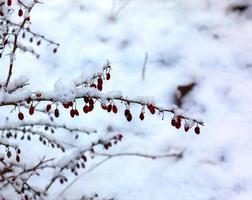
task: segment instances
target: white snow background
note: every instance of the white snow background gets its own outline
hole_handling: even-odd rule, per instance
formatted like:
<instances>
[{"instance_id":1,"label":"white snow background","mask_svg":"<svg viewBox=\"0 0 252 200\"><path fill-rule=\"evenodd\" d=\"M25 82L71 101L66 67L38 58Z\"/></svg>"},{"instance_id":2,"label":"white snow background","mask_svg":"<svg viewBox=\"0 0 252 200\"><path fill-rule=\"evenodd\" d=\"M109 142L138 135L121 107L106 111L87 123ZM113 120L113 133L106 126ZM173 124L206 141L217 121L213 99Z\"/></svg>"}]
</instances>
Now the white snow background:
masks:
<instances>
[{"instance_id":1,"label":"white snow background","mask_svg":"<svg viewBox=\"0 0 252 200\"><path fill-rule=\"evenodd\" d=\"M196 85L184 100L183 108L189 116L202 119L205 124L199 136L191 130L189 134L171 127L170 120L172 116L167 114L162 122L161 116L146 115L146 119L142 122L137 118L142 108L132 105L133 121L128 123L123 115L124 106L120 106L118 114L111 114L97 108L92 113L72 119L66 114L61 116L57 121L78 126L84 126L97 129L100 134L104 134L109 126L124 135L124 140L108 152L135 152L159 155L166 154L171 149L185 150L182 159L176 160L169 158L153 160L137 157L124 157L114 158L86 174L86 170L81 170L78 180L62 194L63 189L70 183L62 184L56 183L51 189L48 199L61 199L78 200L83 195L96 193L105 198L112 197L119 200L251 200L252 198L252 79L252 1L218 0L80 0L58 0L46 1L37 5L32 12L32 29L61 44L58 53L54 55L50 46L42 45L40 49L41 59L36 59L32 55L19 53L16 58L13 78L25 75L29 77L29 90L53 90L55 82L62 77L68 80L76 78L82 73L89 74L103 65L108 58L112 65L111 80L104 83L104 91L121 90L127 97L150 96L159 105L169 107L173 104L172 97L178 85L183 85L195 81ZM22 150L21 159L35 163L44 155L53 157L68 156L37 144L27 143ZM229 12L230 4L246 2L251 6L244 14ZM34 180L34 184L38 186L45 184L51 174L42 173L38 179ZM145 80L141 82L141 76L145 53L148 57ZM17 121L17 113L9 113L12 108L6 108L0 113L2 120L6 113ZM75 144L84 145L90 137L81 137ZM11 199L16 199L7 191L3 192ZM76 178L72 175L68 174L69 182ZM89 162L89 167L98 162L94 160ZM60 132L62 138L68 135Z\"/></svg>"}]
</instances>

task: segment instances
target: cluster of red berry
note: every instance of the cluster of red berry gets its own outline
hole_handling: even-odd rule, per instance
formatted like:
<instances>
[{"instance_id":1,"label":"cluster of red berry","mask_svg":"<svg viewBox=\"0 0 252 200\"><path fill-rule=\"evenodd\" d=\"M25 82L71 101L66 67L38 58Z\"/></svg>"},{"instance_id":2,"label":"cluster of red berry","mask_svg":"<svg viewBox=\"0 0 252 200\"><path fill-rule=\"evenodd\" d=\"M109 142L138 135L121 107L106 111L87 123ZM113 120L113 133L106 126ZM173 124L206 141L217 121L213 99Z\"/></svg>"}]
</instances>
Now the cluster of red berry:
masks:
<instances>
[{"instance_id":1,"label":"cluster of red berry","mask_svg":"<svg viewBox=\"0 0 252 200\"><path fill-rule=\"evenodd\" d=\"M75 157L59 169L62 171L65 169L70 169L73 174L77 176L78 174L78 169L83 168L85 168L85 164L87 161L86 153L89 152L92 154L96 153L95 152L95 148L100 145L102 145L105 150L107 150L114 145L115 145L122 140L123 136L120 134L118 134L108 139L104 140L101 139L96 142L92 143L91 145L88 149L84 150L81 152ZM63 183L67 180L63 178L58 176L60 183Z\"/></svg>"}]
</instances>

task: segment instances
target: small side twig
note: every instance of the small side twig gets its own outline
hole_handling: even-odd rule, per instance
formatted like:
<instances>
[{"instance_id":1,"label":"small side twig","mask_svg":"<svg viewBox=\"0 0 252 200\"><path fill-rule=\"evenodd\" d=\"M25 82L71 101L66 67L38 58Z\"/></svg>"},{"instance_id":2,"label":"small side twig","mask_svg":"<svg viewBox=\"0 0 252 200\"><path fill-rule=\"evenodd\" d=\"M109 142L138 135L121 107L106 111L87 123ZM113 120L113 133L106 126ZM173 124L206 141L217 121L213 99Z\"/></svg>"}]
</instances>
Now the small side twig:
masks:
<instances>
[{"instance_id":1,"label":"small side twig","mask_svg":"<svg viewBox=\"0 0 252 200\"><path fill-rule=\"evenodd\" d=\"M149 53L145 52L145 56L142 69L142 73L141 80L144 81L145 80L145 76L146 68L148 60L148 54Z\"/></svg>"}]
</instances>

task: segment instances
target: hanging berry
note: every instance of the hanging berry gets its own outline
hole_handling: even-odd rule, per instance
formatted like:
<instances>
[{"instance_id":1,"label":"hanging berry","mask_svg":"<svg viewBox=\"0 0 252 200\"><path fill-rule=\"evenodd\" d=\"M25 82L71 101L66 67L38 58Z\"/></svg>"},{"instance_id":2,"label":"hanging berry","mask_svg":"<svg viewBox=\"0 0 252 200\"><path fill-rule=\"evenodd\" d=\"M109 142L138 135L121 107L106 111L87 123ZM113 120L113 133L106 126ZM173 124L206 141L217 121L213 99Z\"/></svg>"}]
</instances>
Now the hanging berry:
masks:
<instances>
[{"instance_id":1,"label":"hanging berry","mask_svg":"<svg viewBox=\"0 0 252 200\"><path fill-rule=\"evenodd\" d=\"M155 109L153 105L152 104L148 104L147 107L151 113L151 114L155 114Z\"/></svg>"},{"instance_id":2,"label":"hanging berry","mask_svg":"<svg viewBox=\"0 0 252 200\"><path fill-rule=\"evenodd\" d=\"M35 114L34 113L35 108L32 104L29 109L29 114L31 115Z\"/></svg>"},{"instance_id":3,"label":"hanging berry","mask_svg":"<svg viewBox=\"0 0 252 200\"><path fill-rule=\"evenodd\" d=\"M200 127L198 126L196 126L194 130L196 134L200 134Z\"/></svg>"},{"instance_id":4,"label":"hanging berry","mask_svg":"<svg viewBox=\"0 0 252 200\"><path fill-rule=\"evenodd\" d=\"M144 120L144 113L142 111L139 116L140 119L143 120Z\"/></svg>"},{"instance_id":5,"label":"hanging berry","mask_svg":"<svg viewBox=\"0 0 252 200\"><path fill-rule=\"evenodd\" d=\"M54 112L55 117L58 118L59 116L59 111L57 107Z\"/></svg>"},{"instance_id":6,"label":"hanging berry","mask_svg":"<svg viewBox=\"0 0 252 200\"><path fill-rule=\"evenodd\" d=\"M7 0L7 5L10 6L12 5L12 0Z\"/></svg>"},{"instance_id":7,"label":"hanging berry","mask_svg":"<svg viewBox=\"0 0 252 200\"><path fill-rule=\"evenodd\" d=\"M19 112L18 115L19 120L23 120L24 118L24 114L21 112Z\"/></svg>"},{"instance_id":8,"label":"hanging berry","mask_svg":"<svg viewBox=\"0 0 252 200\"><path fill-rule=\"evenodd\" d=\"M23 16L23 10L20 8L18 11L18 16L21 17Z\"/></svg>"},{"instance_id":9,"label":"hanging berry","mask_svg":"<svg viewBox=\"0 0 252 200\"><path fill-rule=\"evenodd\" d=\"M113 104L112 111L116 114L118 110L115 104L114 106Z\"/></svg>"},{"instance_id":10,"label":"hanging berry","mask_svg":"<svg viewBox=\"0 0 252 200\"><path fill-rule=\"evenodd\" d=\"M49 103L46 107L46 112L49 112L51 108L51 105Z\"/></svg>"}]
</instances>

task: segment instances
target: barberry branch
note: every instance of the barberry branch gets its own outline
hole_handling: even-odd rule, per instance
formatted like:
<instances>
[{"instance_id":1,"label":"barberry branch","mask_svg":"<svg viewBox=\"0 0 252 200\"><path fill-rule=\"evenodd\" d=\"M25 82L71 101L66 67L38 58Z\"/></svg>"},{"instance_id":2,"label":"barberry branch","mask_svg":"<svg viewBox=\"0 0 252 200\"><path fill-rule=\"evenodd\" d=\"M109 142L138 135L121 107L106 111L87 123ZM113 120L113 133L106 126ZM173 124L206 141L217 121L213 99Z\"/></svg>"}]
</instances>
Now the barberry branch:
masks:
<instances>
[{"instance_id":1,"label":"barberry branch","mask_svg":"<svg viewBox=\"0 0 252 200\"><path fill-rule=\"evenodd\" d=\"M106 153L102 153L96 152L92 153L92 156L105 157L105 159L103 159L92 166L83 174L77 177L67 185L63 191L59 194L59 197L62 197L65 192L75 183L82 177L86 175L100 166L114 158L123 157L130 157L134 156L139 157L146 159L150 159L154 160L156 159L171 158L181 159L183 156L184 150L178 150L178 151L165 154L161 155L153 154L153 155L142 153L135 152L129 153L130 152L112 154Z\"/></svg>"},{"instance_id":2,"label":"barberry branch","mask_svg":"<svg viewBox=\"0 0 252 200\"><path fill-rule=\"evenodd\" d=\"M14 61L15 54L18 47L17 42L18 42L18 38L21 31L24 27L27 21L31 20L30 19L29 17L25 17L22 22L19 26L19 28L15 31L14 38L13 46L12 50L10 54L10 61L8 74L7 79L5 85L5 87L7 87L9 83L10 79L12 75L12 73ZM27 7L26 13L27 11L28 15L30 13L32 9L38 1L36 0L34 0L30 7Z\"/></svg>"}]
</instances>

